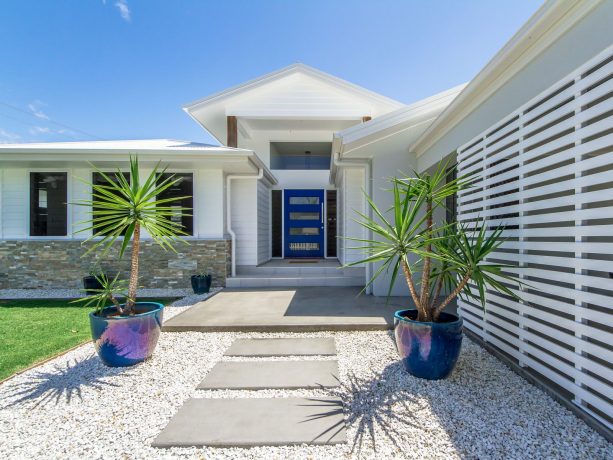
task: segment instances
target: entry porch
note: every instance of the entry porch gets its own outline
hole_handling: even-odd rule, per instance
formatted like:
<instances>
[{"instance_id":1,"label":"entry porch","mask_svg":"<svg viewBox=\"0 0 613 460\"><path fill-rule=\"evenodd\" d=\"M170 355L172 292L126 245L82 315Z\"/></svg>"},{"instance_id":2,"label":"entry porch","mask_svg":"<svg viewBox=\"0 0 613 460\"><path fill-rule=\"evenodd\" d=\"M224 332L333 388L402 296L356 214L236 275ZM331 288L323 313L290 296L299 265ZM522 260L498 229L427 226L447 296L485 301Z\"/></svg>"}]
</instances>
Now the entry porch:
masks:
<instances>
[{"instance_id":1,"label":"entry porch","mask_svg":"<svg viewBox=\"0 0 613 460\"><path fill-rule=\"evenodd\" d=\"M360 287L300 287L289 288L226 289L165 322L162 330L177 332L192 331L211 332L215 331L266 332L277 332L282 331L293 332L359 330L384 330L393 328L393 315L396 310L413 307L409 297L377 297L370 295L360 295Z\"/></svg>"}]
</instances>

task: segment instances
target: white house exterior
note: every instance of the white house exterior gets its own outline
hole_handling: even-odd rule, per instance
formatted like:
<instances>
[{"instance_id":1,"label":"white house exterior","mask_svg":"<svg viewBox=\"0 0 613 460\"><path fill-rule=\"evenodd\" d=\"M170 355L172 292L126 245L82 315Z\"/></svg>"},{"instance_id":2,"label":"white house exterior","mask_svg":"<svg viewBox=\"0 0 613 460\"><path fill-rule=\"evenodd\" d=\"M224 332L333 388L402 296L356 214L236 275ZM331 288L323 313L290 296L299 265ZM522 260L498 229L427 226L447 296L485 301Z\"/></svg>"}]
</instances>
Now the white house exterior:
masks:
<instances>
[{"instance_id":1,"label":"white house exterior","mask_svg":"<svg viewBox=\"0 0 613 460\"><path fill-rule=\"evenodd\" d=\"M108 171L127 165L129 155L138 154L147 172L158 160L183 177L193 197L193 221L188 221L191 245L170 256L145 243L144 281L149 286L187 286L187 276L197 271L212 271L217 284L232 287L310 285L365 285L376 266L339 270L334 265L355 261L359 255L342 238L368 236L353 220L356 210L367 212L363 192L369 193L380 208L386 209L391 197L383 190L388 176L427 170L446 157L457 160L460 173L477 173L479 186L458 196L457 217L467 224L479 221L506 225L509 239L494 258L511 264L527 284L519 302L488 292L486 313L469 301L458 302L468 330L495 349L527 375L551 389L572 408L589 417L610 435L613 421L613 248L613 2L605 0L547 1L471 82L407 106L302 64L296 64L184 106L188 115L221 142L219 147L172 140L159 140L0 145L0 288L75 287L90 261L79 259L81 241L89 235L77 233L86 210L64 204L90 196L91 191L73 176L93 179L90 162ZM309 272L308 264L292 266L279 261L294 258L323 261L324 272ZM383 277L370 288L373 295L386 295L389 280ZM393 293L407 295L402 281Z\"/></svg>"},{"instance_id":2,"label":"white house exterior","mask_svg":"<svg viewBox=\"0 0 613 460\"><path fill-rule=\"evenodd\" d=\"M180 247L178 255L161 253L149 247L143 280L144 286L187 286L189 276L197 271L212 271L216 284L237 287L309 285L365 286L371 267L360 267L338 270L338 265L357 260L360 255L346 247L344 236L364 236L364 230L354 221L356 209L366 213L364 191L373 192L379 200L384 178L410 169L409 146L461 90L461 86L408 106L307 66L298 63L185 106L184 111L219 141L220 147L175 140L149 140L0 145L0 188L1 288L23 288L76 286L92 261L78 258L79 243L90 235L80 231L79 223L87 218L87 210L69 204L90 197L92 191L79 179L95 179L91 163L107 173L126 166L130 155L138 155L147 174L158 160L171 172L185 176L183 193L193 195L193 201L184 204L193 209L188 231L191 247ZM274 270L268 262L274 259L330 260L325 264L287 264ZM57 260L60 268L41 265L39 251L44 250L48 261ZM363 150L373 142L381 142L381 147ZM47 182L60 187L60 193L52 192ZM387 146L391 135L396 145ZM377 286L374 294L385 294Z\"/></svg>"}]
</instances>

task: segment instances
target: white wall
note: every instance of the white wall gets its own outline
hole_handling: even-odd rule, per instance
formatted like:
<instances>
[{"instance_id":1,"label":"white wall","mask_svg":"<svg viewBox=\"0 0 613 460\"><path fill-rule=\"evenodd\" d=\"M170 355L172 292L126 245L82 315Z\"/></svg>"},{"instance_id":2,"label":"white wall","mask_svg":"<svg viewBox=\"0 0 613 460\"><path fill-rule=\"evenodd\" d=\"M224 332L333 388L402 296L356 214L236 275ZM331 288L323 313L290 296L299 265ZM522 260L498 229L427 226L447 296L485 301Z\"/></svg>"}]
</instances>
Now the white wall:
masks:
<instances>
[{"instance_id":1,"label":"white wall","mask_svg":"<svg viewBox=\"0 0 613 460\"><path fill-rule=\"evenodd\" d=\"M258 261L257 243L258 231L258 188L256 179L239 179L231 181L231 211L232 229L236 235L236 265L257 265Z\"/></svg>"},{"instance_id":2,"label":"white wall","mask_svg":"<svg viewBox=\"0 0 613 460\"><path fill-rule=\"evenodd\" d=\"M257 185L257 263L260 264L268 261L271 257L271 200L271 193L269 188L260 180Z\"/></svg>"},{"instance_id":3,"label":"white wall","mask_svg":"<svg viewBox=\"0 0 613 460\"><path fill-rule=\"evenodd\" d=\"M329 183L330 171L328 170L272 170L272 172L278 180L278 184L273 188L278 189L334 189L333 185Z\"/></svg>"},{"instance_id":4,"label":"white wall","mask_svg":"<svg viewBox=\"0 0 613 460\"><path fill-rule=\"evenodd\" d=\"M361 219L356 212L366 213L365 205L366 201L363 192L365 185L365 171L361 168L348 168L343 171L341 190L343 190L342 195L342 200L338 206L341 208L342 234L339 228L339 235L344 237L363 238L367 235L364 227L354 221ZM349 248L361 246L361 243L348 240L342 242L342 251L343 263L350 263L360 260L363 256L362 251Z\"/></svg>"},{"instance_id":5,"label":"white wall","mask_svg":"<svg viewBox=\"0 0 613 460\"><path fill-rule=\"evenodd\" d=\"M195 172L194 183L194 207L197 211L195 217L197 217L195 232L199 238L222 238L224 234L225 224L225 204L224 181L224 175L222 169L199 169Z\"/></svg>"},{"instance_id":6,"label":"white wall","mask_svg":"<svg viewBox=\"0 0 613 460\"><path fill-rule=\"evenodd\" d=\"M91 187L80 180L91 181L93 169L86 167L77 166L73 168L42 167L36 168L0 168L0 237L7 239L20 239L29 238L29 189L30 171L51 172L55 171L66 172L68 176L67 192L68 206L67 214L69 235L65 237L47 237L51 239L73 238L78 239L86 239L92 232L78 232L83 226L82 222L90 218L89 208L69 204L81 200L91 200ZM224 237L224 177L222 169L175 169L169 168L167 172L190 172L194 174L194 236L201 238L220 239ZM151 170L143 168L142 172L145 176ZM108 171L115 168L103 168Z\"/></svg>"}]
</instances>

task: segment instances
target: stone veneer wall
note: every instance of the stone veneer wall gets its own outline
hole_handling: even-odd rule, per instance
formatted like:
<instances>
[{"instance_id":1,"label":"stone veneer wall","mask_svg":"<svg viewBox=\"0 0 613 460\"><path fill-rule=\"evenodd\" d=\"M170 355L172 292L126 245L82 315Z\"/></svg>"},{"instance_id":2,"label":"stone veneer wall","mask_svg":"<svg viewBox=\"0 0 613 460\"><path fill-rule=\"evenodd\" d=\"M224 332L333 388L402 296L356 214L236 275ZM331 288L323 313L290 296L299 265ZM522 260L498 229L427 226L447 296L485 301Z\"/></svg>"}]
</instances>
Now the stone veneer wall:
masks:
<instances>
[{"instance_id":1,"label":"stone veneer wall","mask_svg":"<svg viewBox=\"0 0 613 460\"><path fill-rule=\"evenodd\" d=\"M71 288L82 288L82 276L87 276L96 259L96 253L83 257L86 248L79 240L0 240L0 289ZM175 247L178 253L162 250L153 240L145 240L141 242L140 257L140 286L147 288L190 288L190 275L200 272L208 272L213 274L213 287L223 287L231 269L231 240L189 240L189 245L178 243ZM128 279L130 264L130 246L120 262L117 257L118 241L105 258L98 261L104 272L114 274L120 271L122 278Z\"/></svg>"}]
</instances>

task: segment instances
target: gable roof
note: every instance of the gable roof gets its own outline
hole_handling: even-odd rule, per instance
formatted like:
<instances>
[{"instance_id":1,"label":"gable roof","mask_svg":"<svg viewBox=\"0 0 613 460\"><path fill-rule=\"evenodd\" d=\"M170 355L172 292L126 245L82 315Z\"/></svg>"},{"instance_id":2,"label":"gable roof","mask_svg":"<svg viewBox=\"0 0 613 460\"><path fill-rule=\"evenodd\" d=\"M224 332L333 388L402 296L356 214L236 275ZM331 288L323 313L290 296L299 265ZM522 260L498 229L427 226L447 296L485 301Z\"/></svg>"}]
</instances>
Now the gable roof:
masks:
<instances>
[{"instance_id":1,"label":"gable roof","mask_svg":"<svg viewBox=\"0 0 613 460\"><path fill-rule=\"evenodd\" d=\"M337 87L354 93L358 96L389 105L390 107L397 108L403 106L401 102L397 101L365 88L302 63L295 63L280 69L243 83L205 97L184 105L183 110L190 111L200 106L218 102L226 98L233 97L294 74L299 73L310 76Z\"/></svg>"},{"instance_id":2,"label":"gable roof","mask_svg":"<svg viewBox=\"0 0 613 460\"><path fill-rule=\"evenodd\" d=\"M187 104L182 108L187 114L221 143L225 143L227 126L226 119L227 115L234 115L246 122L247 119L290 120L308 119L313 120L360 120L364 116L374 117L404 107L402 103L301 63L297 63Z\"/></svg>"}]
</instances>

